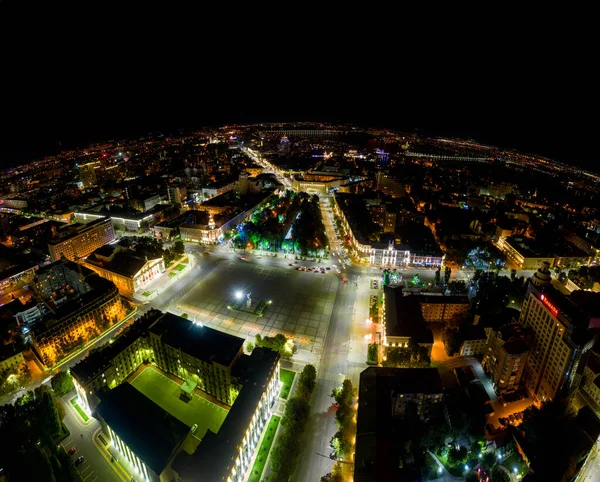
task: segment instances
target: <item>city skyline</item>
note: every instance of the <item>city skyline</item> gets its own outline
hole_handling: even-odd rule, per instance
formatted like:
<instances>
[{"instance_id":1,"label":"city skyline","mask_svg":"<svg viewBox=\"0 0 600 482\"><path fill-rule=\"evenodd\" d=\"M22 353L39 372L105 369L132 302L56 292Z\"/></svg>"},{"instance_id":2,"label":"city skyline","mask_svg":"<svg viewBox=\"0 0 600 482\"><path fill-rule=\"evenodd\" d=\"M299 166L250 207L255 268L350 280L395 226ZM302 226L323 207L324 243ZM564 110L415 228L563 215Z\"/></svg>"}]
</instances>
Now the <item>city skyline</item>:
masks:
<instances>
[{"instance_id":1,"label":"city skyline","mask_svg":"<svg viewBox=\"0 0 600 482\"><path fill-rule=\"evenodd\" d=\"M397 480L416 482L583 482L597 476L600 429L600 175L538 155L446 135L391 128L384 118L364 124L310 121L297 120L267 123L219 124L197 129L104 141L0 171L0 418L9 446L0 456L0 475L37 482L189 481L272 482L371 482ZM440 118L450 131L458 125ZM87 133L100 121L80 128Z\"/></svg>"}]
</instances>

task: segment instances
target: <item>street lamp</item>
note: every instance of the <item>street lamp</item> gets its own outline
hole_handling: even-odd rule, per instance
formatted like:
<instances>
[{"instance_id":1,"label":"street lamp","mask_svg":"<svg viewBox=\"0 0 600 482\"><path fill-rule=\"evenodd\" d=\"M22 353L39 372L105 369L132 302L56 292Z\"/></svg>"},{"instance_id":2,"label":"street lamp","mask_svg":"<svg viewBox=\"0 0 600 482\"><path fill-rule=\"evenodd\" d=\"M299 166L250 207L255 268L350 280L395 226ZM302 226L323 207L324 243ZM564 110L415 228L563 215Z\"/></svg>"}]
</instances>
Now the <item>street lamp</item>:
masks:
<instances>
[{"instance_id":1,"label":"street lamp","mask_svg":"<svg viewBox=\"0 0 600 482\"><path fill-rule=\"evenodd\" d=\"M235 295L236 299L241 300L243 296L243 292L241 291L236 291Z\"/></svg>"}]
</instances>

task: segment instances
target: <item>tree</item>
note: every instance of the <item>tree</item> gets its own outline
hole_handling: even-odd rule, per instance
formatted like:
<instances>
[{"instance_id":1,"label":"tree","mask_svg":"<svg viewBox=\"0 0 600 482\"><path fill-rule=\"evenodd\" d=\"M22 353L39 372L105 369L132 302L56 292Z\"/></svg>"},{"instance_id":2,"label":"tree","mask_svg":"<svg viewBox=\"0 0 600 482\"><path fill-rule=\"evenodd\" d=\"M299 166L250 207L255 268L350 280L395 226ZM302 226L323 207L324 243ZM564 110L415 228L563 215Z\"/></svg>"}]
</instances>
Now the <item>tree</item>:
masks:
<instances>
[{"instance_id":1,"label":"tree","mask_svg":"<svg viewBox=\"0 0 600 482\"><path fill-rule=\"evenodd\" d=\"M479 482L479 477L475 471L470 471L466 474L465 478L465 482Z\"/></svg>"},{"instance_id":2,"label":"tree","mask_svg":"<svg viewBox=\"0 0 600 482\"><path fill-rule=\"evenodd\" d=\"M438 268L435 273L434 287L435 286L440 286L441 282L441 270L442 269Z\"/></svg>"},{"instance_id":3,"label":"tree","mask_svg":"<svg viewBox=\"0 0 600 482\"><path fill-rule=\"evenodd\" d=\"M444 344L445 350L448 356L452 356L459 351L461 346L463 342L462 338L457 330L449 328L446 328L443 333L442 337Z\"/></svg>"},{"instance_id":4,"label":"tree","mask_svg":"<svg viewBox=\"0 0 600 482\"><path fill-rule=\"evenodd\" d=\"M254 343L250 341L246 344L246 349L250 354L254 349Z\"/></svg>"},{"instance_id":5,"label":"tree","mask_svg":"<svg viewBox=\"0 0 600 482\"><path fill-rule=\"evenodd\" d=\"M183 255L185 251L185 249L183 241L179 240L175 241L172 249L175 254L179 255Z\"/></svg>"},{"instance_id":6,"label":"tree","mask_svg":"<svg viewBox=\"0 0 600 482\"><path fill-rule=\"evenodd\" d=\"M61 396L66 394L74 390L74 386L71 375L66 371L61 371L52 378L51 383L52 388L54 392L57 396Z\"/></svg>"},{"instance_id":7,"label":"tree","mask_svg":"<svg viewBox=\"0 0 600 482\"><path fill-rule=\"evenodd\" d=\"M444 283L447 285L450 279L452 269L448 266L446 266L444 272Z\"/></svg>"},{"instance_id":8,"label":"tree","mask_svg":"<svg viewBox=\"0 0 600 482\"><path fill-rule=\"evenodd\" d=\"M55 402L58 413L60 420L64 420L64 418L66 414L65 409L60 399L55 398L54 400Z\"/></svg>"},{"instance_id":9,"label":"tree","mask_svg":"<svg viewBox=\"0 0 600 482\"><path fill-rule=\"evenodd\" d=\"M303 385L311 395L313 391L316 384L316 368L312 365L306 365L303 369L299 377L299 384Z\"/></svg>"},{"instance_id":10,"label":"tree","mask_svg":"<svg viewBox=\"0 0 600 482\"><path fill-rule=\"evenodd\" d=\"M452 465L458 465L462 464L466 461L468 452L466 447L460 446L458 449L453 447L449 450L448 457L448 462Z\"/></svg>"},{"instance_id":11,"label":"tree","mask_svg":"<svg viewBox=\"0 0 600 482\"><path fill-rule=\"evenodd\" d=\"M333 467L332 472L326 475L321 478L321 482L344 482L343 474L342 473L342 467L340 462L336 462L336 463Z\"/></svg>"},{"instance_id":12,"label":"tree","mask_svg":"<svg viewBox=\"0 0 600 482\"><path fill-rule=\"evenodd\" d=\"M496 465L493 469L491 475L491 481L494 482L510 482L510 476L507 474L505 469L499 465Z\"/></svg>"},{"instance_id":13,"label":"tree","mask_svg":"<svg viewBox=\"0 0 600 482\"><path fill-rule=\"evenodd\" d=\"M480 463L483 469L489 472L492 469L496 462L496 458L495 454L491 451L486 451L482 456Z\"/></svg>"}]
</instances>

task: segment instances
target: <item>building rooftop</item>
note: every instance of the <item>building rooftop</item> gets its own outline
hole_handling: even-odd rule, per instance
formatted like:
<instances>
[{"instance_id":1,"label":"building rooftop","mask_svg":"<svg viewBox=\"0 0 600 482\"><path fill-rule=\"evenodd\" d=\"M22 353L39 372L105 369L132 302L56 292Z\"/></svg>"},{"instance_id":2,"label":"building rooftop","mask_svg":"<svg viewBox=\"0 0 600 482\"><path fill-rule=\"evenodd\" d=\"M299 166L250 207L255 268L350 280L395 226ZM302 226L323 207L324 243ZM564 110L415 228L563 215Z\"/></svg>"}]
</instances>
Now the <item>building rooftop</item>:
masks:
<instances>
[{"instance_id":1,"label":"building rooftop","mask_svg":"<svg viewBox=\"0 0 600 482\"><path fill-rule=\"evenodd\" d=\"M120 335L115 338L113 344L108 344L98 351L92 353L70 369L72 375L83 385L87 383L107 368L115 357L133 343L141 336L147 333L148 327L162 315L162 312L152 309L143 316L138 319Z\"/></svg>"},{"instance_id":2,"label":"building rooftop","mask_svg":"<svg viewBox=\"0 0 600 482\"><path fill-rule=\"evenodd\" d=\"M398 443L398 436L393 431L393 412L391 400L393 393L415 394L419 393L442 394L442 382L437 368L415 369L369 367L360 374L359 395L359 403L357 419L356 452L354 474L354 481L359 482L386 480L406 480L406 474L400 467L400 459L404 445Z\"/></svg>"},{"instance_id":3,"label":"building rooftop","mask_svg":"<svg viewBox=\"0 0 600 482\"><path fill-rule=\"evenodd\" d=\"M466 325L459 328L460 333L465 341L479 340L487 338L484 327L480 325Z\"/></svg>"},{"instance_id":4,"label":"building rooftop","mask_svg":"<svg viewBox=\"0 0 600 482\"><path fill-rule=\"evenodd\" d=\"M525 258L555 258L551 248L547 248L541 243L523 236L512 236L506 238L505 242L509 244Z\"/></svg>"},{"instance_id":5,"label":"building rooftop","mask_svg":"<svg viewBox=\"0 0 600 482\"><path fill-rule=\"evenodd\" d=\"M386 336L407 337L413 338L417 343L433 343L433 335L431 331L426 328L420 305L420 296L416 295L410 295L404 296L401 285L389 285L384 287L385 301Z\"/></svg>"},{"instance_id":6,"label":"building rooftop","mask_svg":"<svg viewBox=\"0 0 600 482\"><path fill-rule=\"evenodd\" d=\"M143 257L137 255L134 250L114 248L104 249L109 246L103 246L95 251L86 259L86 263L92 264L102 268L129 278L133 278L136 274L140 272L146 263L154 260L148 260Z\"/></svg>"},{"instance_id":7,"label":"building rooftop","mask_svg":"<svg viewBox=\"0 0 600 482\"><path fill-rule=\"evenodd\" d=\"M170 313L165 313L150 328L150 332L161 338L162 342L179 349L188 354L205 361L213 361L225 366L230 366L243 347L244 339L204 326L199 326L186 319Z\"/></svg>"},{"instance_id":8,"label":"building rooftop","mask_svg":"<svg viewBox=\"0 0 600 482\"><path fill-rule=\"evenodd\" d=\"M434 294L420 293L422 294L416 294L413 296L418 296L420 300L420 303L425 304L470 304L469 299L467 295L456 295Z\"/></svg>"},{"instance_id":9,"label":"building rooftop","mask_svg":"<svg viewBox=\"0 0 600 482\"><path fill-rule=\"evenodd\" d=\"M242 355L234 368L234 375L242 382L242 388L232 407L220 428L217 435L208 430L199 447L192 456L182 451L172 466L183 480L207 480L214 481L227 480L239 451L239 448L269 382L275 373L279 357L278 353L265 348L256 347L250 355Z\"/></svg>"},{"instance_id":10,"label":"building rooftop","mask_svg":"<svg viewBox=\"0 0 600 482\"><path fill-rule=\"evenodd\" d=\"M159 476L168 465L170 460L179 448L190 429L183 423L165 411L128 383L124 383L101 395L101 401L96 411L132 451L149 467Z\"/></svg>"},{"instance_id":11,"label":"building rooftop","mask_svg":"<svg viewBox=\"0 0 600 482\"><path fill-rule=\"evenodd\" d=\"M62 229L68 233L68 234L58 238L54 238L50 241L49 245L56 245L80 235L89 230L105 223L111 223L110 218L104 216L82 225L79 224L67 225Z\"/></svg>"}]
</instances>

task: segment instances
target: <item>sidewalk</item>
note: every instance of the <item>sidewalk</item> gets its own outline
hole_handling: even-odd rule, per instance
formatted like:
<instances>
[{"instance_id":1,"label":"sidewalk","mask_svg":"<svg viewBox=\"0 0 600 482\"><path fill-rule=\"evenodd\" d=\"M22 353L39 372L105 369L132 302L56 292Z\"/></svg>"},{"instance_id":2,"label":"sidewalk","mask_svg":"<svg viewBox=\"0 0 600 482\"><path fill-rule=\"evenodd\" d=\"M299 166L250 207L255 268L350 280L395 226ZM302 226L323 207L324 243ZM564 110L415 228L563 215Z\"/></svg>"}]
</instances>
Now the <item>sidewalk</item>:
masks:
<instances>
[{"instance_id":1,"label":"sidewalk","mask_svg":"<svg viewBox=\"0 0 600 482\"><path fill-rule=\"evenodd\" d=\"M120 452L113 447L108 436L102 432L102 427L99 427L94 433L92 437L92 442L102 456L112 468L119 478L124 482L130 482L135 477L131 475L131 473L139 475Z\"/></svg>"}]
</instances>

